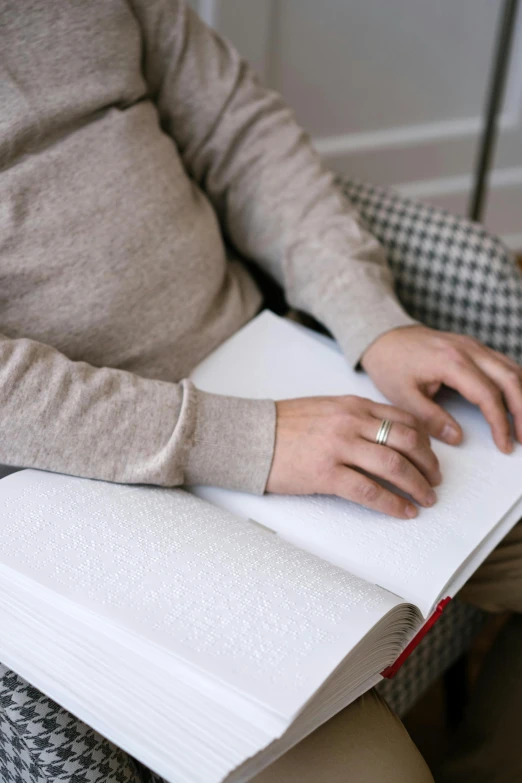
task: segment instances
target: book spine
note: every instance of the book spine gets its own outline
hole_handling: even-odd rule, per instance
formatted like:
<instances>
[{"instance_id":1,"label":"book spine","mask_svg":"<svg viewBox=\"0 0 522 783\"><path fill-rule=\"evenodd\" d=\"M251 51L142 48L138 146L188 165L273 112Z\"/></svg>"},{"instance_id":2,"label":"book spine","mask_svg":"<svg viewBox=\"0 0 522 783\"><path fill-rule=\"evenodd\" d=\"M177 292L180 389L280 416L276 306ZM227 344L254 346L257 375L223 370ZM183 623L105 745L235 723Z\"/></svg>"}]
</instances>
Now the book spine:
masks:
<instances>
[{"instance_id":1,"label":"book spine","mask_svg":"<svg viewBox=\"0 0 522 783\"><path fill-rule=\"evenodd\" d=\"M394 676L406 660L439 618L451 599L449 596L440 601L432 615L428 619L398 657L395 662L386 668L381 674L384 677L390 679Z\"/></svg>"}]
</instances>

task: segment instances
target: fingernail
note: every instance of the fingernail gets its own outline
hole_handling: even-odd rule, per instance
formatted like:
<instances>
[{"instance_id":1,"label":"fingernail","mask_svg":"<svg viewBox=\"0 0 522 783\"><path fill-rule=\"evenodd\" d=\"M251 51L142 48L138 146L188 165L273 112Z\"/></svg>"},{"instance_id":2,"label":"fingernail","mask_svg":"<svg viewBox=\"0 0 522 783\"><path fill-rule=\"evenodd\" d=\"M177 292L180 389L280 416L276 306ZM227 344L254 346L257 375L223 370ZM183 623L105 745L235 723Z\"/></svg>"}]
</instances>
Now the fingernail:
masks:
<instances>
[{"instance_id":1,"label":"fingernail","mask_svg":"<svg viewBox=\"0 0 522 783\"><path fill-rule=\"evenodd\" d=\"M459 433L457 429L452 425L446 424L443 429L441 437L445 441L449 443L457 443L459 439Z\"/></svg>"},{"instance_id":2,"label":"fingernail","mask_svg":"<svg viewBox=\"0 0 522 783\"><path fill-rule=\"evenodd\" d=\"M427 494L426 499L426 505L431 506L436 502L437 498L436 493L432 491L431 491Z\"/></svg>"},{"instance_id":3,"label":"fingernail","mask_svg":"<svg viewBox=\"0 0 522 783\"><path fill-rule=\"evenodd\" d=\"M513 442L512 440L508 438L505 442L505 449L506 453L511 453L513 450Z\"/></svg>"},{"instance_id":4,"label":"fingernail","mask_svg":"<svg viewBox=\"0 0 522 783\"><path fill-rule=\"evenodd\" d=\"M407 505L406 508L406 513L407 517L412 519L416 517L418 513L418 511L416 507L412 505Z\"/></svg>"}]
</instances>

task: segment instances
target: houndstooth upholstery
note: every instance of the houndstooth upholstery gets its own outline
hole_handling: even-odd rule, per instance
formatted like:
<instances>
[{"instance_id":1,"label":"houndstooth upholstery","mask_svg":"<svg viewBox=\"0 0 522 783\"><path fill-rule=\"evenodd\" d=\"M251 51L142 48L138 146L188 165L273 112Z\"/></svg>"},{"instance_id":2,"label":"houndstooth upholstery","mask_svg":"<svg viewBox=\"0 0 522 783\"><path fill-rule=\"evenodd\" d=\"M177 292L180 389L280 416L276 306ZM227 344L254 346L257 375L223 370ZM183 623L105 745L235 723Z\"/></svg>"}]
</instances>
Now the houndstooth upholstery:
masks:
<instances>
[{"instance_id":1,"label":"houndstooth upholstery","mask_svg":"<svg viewBox=\"0 0 522 783\"><path fill-rule=\"evenodd\" d=\"M5 667L0 664L0 783L99 783L145 783L149 778L133 759L77 719Z\"/></svg>"},{"instance_id":2,"label":"houndstooth upholstery","mask_svg":"<svg viewBox=\"0 0 522 783\"><path fill-rule=\"evenodd\" d=\"M386 248L398 295L407 310L416 318L435 328L462 332L473 335L497 350L503 351L522 363L522 278L511 255L499 240L488 235L481 227L444 212L403 198L391 190L343 180L339 184L347 198L357 207L364 222ZM111 783L161 783L160 779L0 664L0 783ZM474 631L482 621L482 613L456 601L447 610L393 680L379 687L400 714L405 712L432 681L466 648Z\"/></svg>"},{"instance_id":3,"label":"houndstooth upholstery","mask_svg":"<svg viewBox=\"0 0 522 783\"><path fill-rule=\"evenodd\" d=\"M347 180L339 180L340 187L350 202L356 206L363 221L386 249L398 296L407 311L415 318L433 328L468 334L522 363L522 277L513 256L499 239L487 233L480 225L421 203L401 197L394 190Z\"/></svg>"}]
</instances>

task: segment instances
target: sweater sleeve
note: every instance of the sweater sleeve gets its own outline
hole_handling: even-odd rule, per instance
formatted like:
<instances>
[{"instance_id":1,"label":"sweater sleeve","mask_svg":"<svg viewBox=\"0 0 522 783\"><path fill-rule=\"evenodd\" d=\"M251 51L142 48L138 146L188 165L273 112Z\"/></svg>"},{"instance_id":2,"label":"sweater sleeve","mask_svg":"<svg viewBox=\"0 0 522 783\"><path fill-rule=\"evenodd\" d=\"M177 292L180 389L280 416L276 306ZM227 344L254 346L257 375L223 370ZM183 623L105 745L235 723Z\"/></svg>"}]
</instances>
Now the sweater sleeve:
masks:
<instances>
[{"instance_id":1,"label":"sweater sleeve","mask_svg":"<svg viewBox=\"0 0 522 783\"><path fill-rule=\"evenodd\" d=\"M258 493L263 493L271 465L275 424L275 409L272 401L247 400L204 393L186 379L179 384L147 379L118 369L96 368L84 362L72 361L50 346L28 339L10 339L0 336L0 463L20 467L32 467L86 477L124 483L143 483L171 486L187 483L209 484Z\"/></svg>"},{"instance_id":2,"label":"sweater sleeve","mask_svg":"<svg viewBox=\"0 0 522 783\"><path fill-rule=\"evenodd\" d=\"M157 105L164 130L175 140L187 171L207 193L218 214L227 238L242 254L262 267L283 285L290 305L309 313L329 328L341 345L349 362L355 365L366 348L380 335L393 328L414 323L397 302L381 245L360 225L356 212L351 209L281 97L261 84L237 51L205 25L183 0L130 0L143 32L143 71Z\"/></svg>"}]
</instances>

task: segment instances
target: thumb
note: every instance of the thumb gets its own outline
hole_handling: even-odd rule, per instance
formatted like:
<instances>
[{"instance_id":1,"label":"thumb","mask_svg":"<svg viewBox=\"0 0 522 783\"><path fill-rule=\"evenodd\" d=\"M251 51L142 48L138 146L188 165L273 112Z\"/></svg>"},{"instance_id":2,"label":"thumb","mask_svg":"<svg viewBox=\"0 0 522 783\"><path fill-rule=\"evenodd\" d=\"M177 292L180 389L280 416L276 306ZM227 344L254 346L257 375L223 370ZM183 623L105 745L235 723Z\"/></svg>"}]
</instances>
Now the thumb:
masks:
<instances>
[{"instance_id":1,"label":"thumb","mask_svg":"<svg viewBox=\"0 0 522 783\"><path fill-rule=\"evenodd\" d=\"M461 442L463 435L461 427L452 416L445 411L442 407L426 396L420 390L414 389L408 399L407 409L420 420L430 435L452 445L456 445Z\"/></svg>"}]
</instances>

